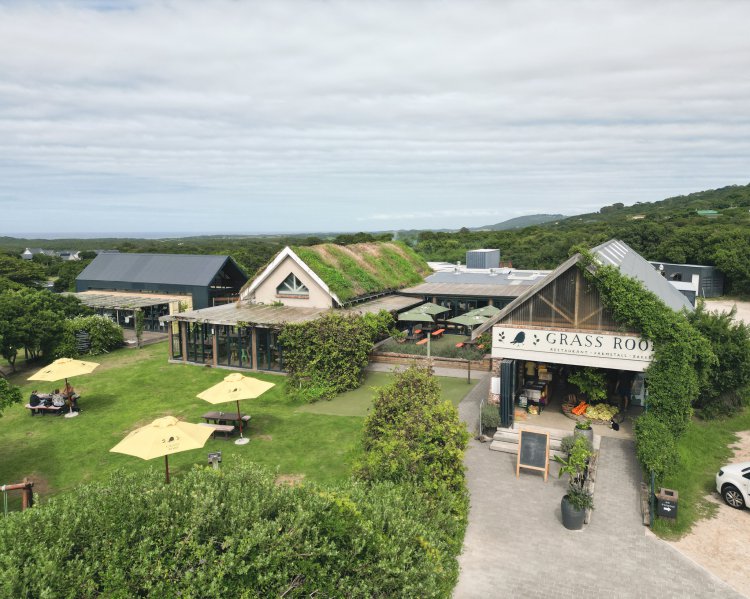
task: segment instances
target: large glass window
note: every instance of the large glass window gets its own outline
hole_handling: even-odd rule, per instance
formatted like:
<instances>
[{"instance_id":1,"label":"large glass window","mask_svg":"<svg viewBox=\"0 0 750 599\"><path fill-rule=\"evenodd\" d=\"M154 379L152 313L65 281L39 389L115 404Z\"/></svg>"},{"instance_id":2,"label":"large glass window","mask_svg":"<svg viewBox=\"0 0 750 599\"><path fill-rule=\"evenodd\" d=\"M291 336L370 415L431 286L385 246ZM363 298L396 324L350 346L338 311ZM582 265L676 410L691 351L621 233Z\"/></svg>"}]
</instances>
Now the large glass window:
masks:
<instances>
[{"instance_id":1,"label":"large glass window","mask_svg":"<svg viewBox=\"0 0 750 599\"><path fill-rule=\"evenodd\" d=\"M278 331L266 329L256 329L256 339L257 347L256 358L257 368L261 370L283 371L283 349L278 342Z\"/></svg>"},{"instance_id":2,"label":"large glass window","mask_svg":"<svg viewBox=\"0 0 750 599\"><path fill-rule=\"evenodd\" d=\"M172 338L172 359L182 359L182 346L180 332L180 327L178 322L172 322L168 323L170 334Z\"/></svg>"},{"instance_id":3,"label":"large glass window","mask_svg":"<svg viewBox=\"0 0 750 599\"><path fill-rule=\"evenodd\" d=\"M276 292L277 296L282 297L286 297L305 298L309 297L309 289L291 272L282 283L277 287Z\"/></svg>"}]
</instances>

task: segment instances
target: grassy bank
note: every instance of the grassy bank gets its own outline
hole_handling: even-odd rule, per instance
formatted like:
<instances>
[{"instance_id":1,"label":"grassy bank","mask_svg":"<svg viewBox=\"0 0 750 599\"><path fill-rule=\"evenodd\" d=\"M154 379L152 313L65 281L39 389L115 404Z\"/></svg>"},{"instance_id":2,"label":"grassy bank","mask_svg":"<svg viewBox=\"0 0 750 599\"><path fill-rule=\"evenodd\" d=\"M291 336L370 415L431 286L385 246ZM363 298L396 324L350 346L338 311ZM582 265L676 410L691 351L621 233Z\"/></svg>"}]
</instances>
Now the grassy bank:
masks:
<instances>
[{"instance_id":1,"label":"grassy bank","mask_svg":"<svg viewBox=\"0 0 750 599\"><path fill-rule=\"evenodd\" d=\"M680 458L680 465L677 473L664 481L664 486L679 492L678 518L675 523L660 519L655 520L654 532L665 538L674 539L688 532L697 520L712 516L718 507L706 500L705 495L715 494L715 476L719 468L731 460L732 451L728 447L737 440L736 432L750 429L750 410L746 409L743 413L727 419L707 421L694 420L687 432L678 443Z\"/></svg>"}]
</instances>

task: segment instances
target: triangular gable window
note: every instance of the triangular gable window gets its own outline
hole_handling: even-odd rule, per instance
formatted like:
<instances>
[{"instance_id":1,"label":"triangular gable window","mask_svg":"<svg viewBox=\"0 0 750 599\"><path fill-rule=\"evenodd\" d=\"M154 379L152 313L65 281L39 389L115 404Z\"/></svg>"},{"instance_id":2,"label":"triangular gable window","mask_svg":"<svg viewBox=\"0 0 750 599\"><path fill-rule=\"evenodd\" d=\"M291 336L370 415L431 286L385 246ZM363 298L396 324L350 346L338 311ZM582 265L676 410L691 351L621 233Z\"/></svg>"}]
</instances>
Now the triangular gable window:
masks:
<instances>
[{"instance_id":1,"label":"triangular gable window","mask_svg":"<svg viewBox=\"0 0 750 599\"><path fill-rule=\"evenodd\" d=\"M284 297L304 298L309 297L309 289L291 272L286 278L276 289L277 296Z\"/></svg>"}]
</instances>

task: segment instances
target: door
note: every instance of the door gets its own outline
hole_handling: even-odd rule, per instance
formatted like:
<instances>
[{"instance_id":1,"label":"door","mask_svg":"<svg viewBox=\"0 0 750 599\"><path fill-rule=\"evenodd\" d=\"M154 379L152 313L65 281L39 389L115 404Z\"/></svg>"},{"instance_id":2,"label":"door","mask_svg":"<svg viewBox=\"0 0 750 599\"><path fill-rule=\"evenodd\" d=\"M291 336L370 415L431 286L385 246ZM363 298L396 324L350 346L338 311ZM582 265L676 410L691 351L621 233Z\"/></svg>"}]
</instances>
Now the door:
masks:
<instances>
[{"instance_id":1,"label":"door","mask_svg":"<svg viewBox=\"0 0 750 599\"><path fill-rule=\"evenodd\" d=\"M512 427L514 422L514 412L516 385L516 360L510 359L503 359L501 362L500 375L500 426L508 428Z\"/></svg>"}]
</instances>

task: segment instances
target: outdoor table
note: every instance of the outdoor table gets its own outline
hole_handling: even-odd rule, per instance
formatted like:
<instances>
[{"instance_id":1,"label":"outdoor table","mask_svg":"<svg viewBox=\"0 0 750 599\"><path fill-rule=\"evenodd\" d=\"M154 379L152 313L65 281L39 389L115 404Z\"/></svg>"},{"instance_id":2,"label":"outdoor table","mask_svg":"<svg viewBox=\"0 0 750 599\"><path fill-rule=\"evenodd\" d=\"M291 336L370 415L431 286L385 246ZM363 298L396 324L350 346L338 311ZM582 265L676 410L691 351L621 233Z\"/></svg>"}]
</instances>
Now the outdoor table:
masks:
<instances>
[{"instance_id":1,"label":"outdoor table","mask_svg":"<svg viewBox=\"0 0 750 599\"><path fill-rule=\"evenodd\" d=\"M202 418L206 420L206 422L213 422L219 424L226 422L237 423L240 418L236 412L229 412L214 411L203 414ZM242 414L241 418L243 422L248 422L251 416Z\"/></svg>"}]
</instances>

